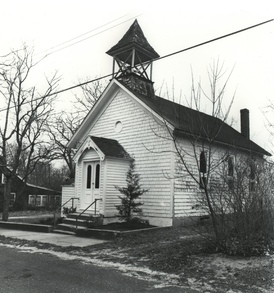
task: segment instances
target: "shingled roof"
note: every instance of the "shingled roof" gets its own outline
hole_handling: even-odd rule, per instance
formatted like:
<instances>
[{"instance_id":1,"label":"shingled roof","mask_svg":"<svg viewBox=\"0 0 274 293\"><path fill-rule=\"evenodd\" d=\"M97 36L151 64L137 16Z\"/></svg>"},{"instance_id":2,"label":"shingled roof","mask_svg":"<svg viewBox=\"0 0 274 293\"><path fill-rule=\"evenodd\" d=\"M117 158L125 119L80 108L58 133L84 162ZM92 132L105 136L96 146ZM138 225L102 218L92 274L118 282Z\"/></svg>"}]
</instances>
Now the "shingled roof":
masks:
<instances>
[{"instance_id":1,"label":"shingled roof","mask_svg":"<svg viewBox=\"0 0 274 293\"><path fill-rule=\"evenodd\" d=\"M125 158L130 159L130 156L125 150L119 143L118 141L111 139L101 137L91 136L90 137L93 141L104 154L107 158L108 157Z\"/></svg>"},{"instance_id":2,"label":"shingled roof","mask_svg":"<svg viewBox=\"0 0 274 293\"><path fill-rule=\"evenodd\" d=\"M128 53L133 47L137 49L140 55L141 61L144 62L160 57L159 56L158 54L148 42L142 30L137 21L136 19L134 22L119 42L115 45L109 50L106 53L112 56L116 55L120 57L119 58L125 62L128 56Z\"/></svg>"},{"instance_id":3,"label":"shingled roof","mask_svg":"<svg viewBox=\"0 0 274 293\"><path fill-rule=\"evenodd\" d=\"M137 93L128 87L127 87L135 96L174 127L177 134L180 135L190 136L198 138L214 138L214 142L216 142L232 146L263 155L271 156L271 154L251 140L246 138L245 136L224 122L220 119L171 101L165 99L155 95L153 98Z\"/></svg>"}]
</instances>

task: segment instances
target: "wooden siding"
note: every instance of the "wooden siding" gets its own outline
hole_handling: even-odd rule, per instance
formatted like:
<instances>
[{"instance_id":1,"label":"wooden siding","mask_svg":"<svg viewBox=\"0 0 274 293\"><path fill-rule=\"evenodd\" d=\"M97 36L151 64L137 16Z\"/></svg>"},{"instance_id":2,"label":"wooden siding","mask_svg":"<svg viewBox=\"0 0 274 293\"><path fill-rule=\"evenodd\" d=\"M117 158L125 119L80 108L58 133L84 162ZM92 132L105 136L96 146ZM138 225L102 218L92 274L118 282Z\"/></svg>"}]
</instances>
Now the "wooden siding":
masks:
<instances>
[{"instance_id":1,"label":"wooden siding","mask_svg":"<svg viewBox=\"0 0 274 293\"><path fill-rule=\"evenodd\" d=\"M105 196L104 198L105 192L105 182L106 164L106 160L104 161L100 161L100 195L101 201L99 201L99 210L101 214L104 214L105 207L104 206Z\"/></svg>"},{"instance_id":2,"label":"wooden siding","mask_svg":"<svg viewBox=\"0 0 274 293\"><path fill-rule=\"evenodd\" d=\"M81 195L82 193L82 176L83 162L81 160L76 164L75 173L75 196L79 198L80 198L80 200L78 202L77 209L80 209Z\"/></svg>"},{"instance_id":3,"label":"wooden siding","mask_svg":"<svg viewBox=\"0 0 274 293\"><path fill-rule=\"evenodd\" d=\"M205 209L199 206L201 202L198 198L205 195L201 191L199 185L187 172L185 169L185 167L180 164L180 159L177 158L177 161L175 169L175 177L174 208L174 217L200 216L205 214ZM199 182L199 160L197 160L194 155L194 146L186 139L178 139L177 145L179 149L182 148L185 156L186 163L191 173L195 175ZM217 149L211 148L212 154L212 160L218 160L222 153L226 153L225 149ZM195 145L195 149L196 155L199 159L200 152L207 149L206 147L202 148L198 143Z\"/></svg>"},{"instance_id":4,"label":"wooden siding","mask_svg":"<svg viewBox=\"0 0 274 293\"><path fill-rule=\"evenodd\" d=\"M97 122L90 131L90 135L108 138L117 140L136 161L136 170L141 176L141 183L145 189L149 189L149 192L143 195L144 204L143 209L144 214L148 216L159 217L172 217L172 181L166 177L171 174L172 156L170 151L171 143L169 140L162 138L168 136L166 128L154 119L151 113L137 103L134 99L130 97L124 92L120 91L115 97L105 110ZM118 133L113 130L117 121L121 121L123 125L122 131ZM106 197L111 196L113 189L106 189ZM111 175L108 171L107 176L112 180Z\"/></svg>"},{"instance_id":5,"label":"wooden siding","mask_svg":"<svg viewBox=\"0 0 274 293\"><path fill-rule=\"evenodd\" d=\"M117 215L118 212L115 206L120 204L122 202L121 201L119 197L121 195L119 191L115 188L116 185L120 187L126 187L126 174L128 170L129 166L129 161L125 160L113 159L110 158L106 159L106 180L105 193L106 195L104 199L104 215L107 217L111 217Z\"/></svg>"},{"instance_id":6,"label":"wooden siding","mask_svg":"<svg viewBox=\"0 0 274 293\"><path fill-rule=\"evenodd\" d=\"M70 198L75 197L75 187L73 186L63 186L62 189L62 196L61 205L62 205L67 202ZM66 207L71 207L72 203L73 202L69 202L69 203L64 206ZM77 204L78 201L76 199L75 203Z\"/></svg>"},{"instance_id":7,"label":"wooden siding","mask_svg":"<svg viewBox=\"0 0 274 293\"><path fill-rule=\"evenodd\" d=\"M175 172L174 195L174 217L198 216L200 215L200 211L195 208L197 202L196 198L199 187L195 181L189 176L185 170L184 166L180 165L180 159L176 155L175 162ZM179 139L177 143L178 149L182 148L184 153L193 154L193 146L188 141L183 139ZM188 161L188 167L194 171L192 172L197 172L198 177L197 164L193 157L189 156Z\"/></svg>"},{"instance_id":8,"label":"wooden siding","mask_svg":"<svg viewBox=\"0 0 274 293\"><path fill-rule=\"evenodd\" d=\"M201 203L198 197L205 196L199 187L199 184L186 172L185 168L181 168L177 157L177 164L176 162L175 172L174 201L174 217L200 216L205 214L205 209L198 205ZM217 161L219 166L215 170L211 170L211 174L209 180L209 184L212 188L220 178L219 176L224 169L225 165L219 163L229 154L235 154L235 150L238 157L239 156L246 156L245 153L235 149L219 145L220 146L211 147L212 158L211 161L216 165ZM184 148L184 154L190 154L185 157L188 167L195 174L196 172L197 179L198 181L199 175L197 162L194 156L194 148L192 144L186 139L179 139L177 144L179 148ZM198 157L202 149L198 144L195 147ZM207 151L207 147L205 145L204 150Z\"/></svg>"}]
</instances>

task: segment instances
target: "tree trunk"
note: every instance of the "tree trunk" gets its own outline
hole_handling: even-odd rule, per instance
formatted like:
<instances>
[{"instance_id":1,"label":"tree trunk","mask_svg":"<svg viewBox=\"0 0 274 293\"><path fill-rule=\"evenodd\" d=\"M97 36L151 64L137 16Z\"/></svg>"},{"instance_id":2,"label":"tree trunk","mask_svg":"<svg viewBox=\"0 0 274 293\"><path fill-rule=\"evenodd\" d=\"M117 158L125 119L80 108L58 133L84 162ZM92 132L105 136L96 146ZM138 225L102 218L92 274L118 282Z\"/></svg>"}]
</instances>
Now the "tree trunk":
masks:
<instances>
[{"instance_id":1,"label":"tree trunk","mask_svg":"<svg viewBox=\"0 0 274 293\"><path fill-rule=\"evenodd\" d=\"M209 193L208 194L207 186L205 189L205 194L208 207L210 212L213 228L215 235L217 243L219 243L219 238L218 223L216 221L216 214L212 206Z\"/></svg>"},{"instance_id":2,"label":"tree trunk","mask_svg":"<svg viewBox=\"0 0 274 293\"><path fill-rule=\"evenodd\" d=\"M9 210L10 198L12 182L12 178L11 176L7 176L6 179L4 191L3 205L3 209L2 220L4 221L8 221L9 214Z\"/></svg>"}]
</instances>

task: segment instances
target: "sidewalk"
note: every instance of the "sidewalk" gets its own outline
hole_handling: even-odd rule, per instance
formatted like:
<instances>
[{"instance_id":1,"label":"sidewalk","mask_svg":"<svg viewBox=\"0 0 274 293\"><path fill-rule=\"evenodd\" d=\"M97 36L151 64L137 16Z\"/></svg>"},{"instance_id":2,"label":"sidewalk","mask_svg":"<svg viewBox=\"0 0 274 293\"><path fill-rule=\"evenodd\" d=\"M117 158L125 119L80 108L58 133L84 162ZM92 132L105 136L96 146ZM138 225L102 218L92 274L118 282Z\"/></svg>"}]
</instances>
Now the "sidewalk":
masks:
<instances>
[{"instance_id":1,"label":"sidewalk","mask_svg":"<svg viewBox=\"0 0 274 293\"><path fill-rule=\"evenodd\" d=\"M0 228L0 236L11 237L11 238L28 240L31 241L37 241L43 243L47 243L52 244L63 247L75 246L76 247L82 247L103 243L107 241L105 240L96 239L90 238L84 238L73 235L68 235L56 233L49 233L35 232L15 230L12 230Z\"/></svg>"}]
</instances>

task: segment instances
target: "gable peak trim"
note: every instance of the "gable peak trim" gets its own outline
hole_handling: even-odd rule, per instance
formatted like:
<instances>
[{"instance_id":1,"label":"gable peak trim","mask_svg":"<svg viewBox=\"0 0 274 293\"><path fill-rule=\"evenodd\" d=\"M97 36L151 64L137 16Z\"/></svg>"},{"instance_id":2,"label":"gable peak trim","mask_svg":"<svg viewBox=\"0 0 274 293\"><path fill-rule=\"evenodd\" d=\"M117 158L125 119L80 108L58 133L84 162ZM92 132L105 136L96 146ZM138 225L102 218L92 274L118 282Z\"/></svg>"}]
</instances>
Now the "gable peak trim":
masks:
<instances>
[{"instance_id":1,"label":"gable peak trim","mask_svg":"<svg viewBox=\"0 0 274 293\"><path fill-rule=\"evenodd\" d=\"M103 153L93 140L91 136L88 136L84 141L77 151L74 157L74 160L77 164L80 159L83 153L87 150L94 149L94 150L98 155L101 161L104 161L105 157L104 153Z\"/></svg>"}]
</instances>

